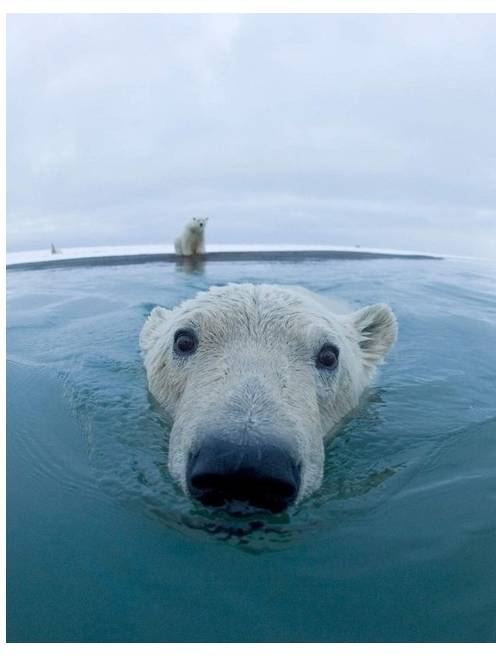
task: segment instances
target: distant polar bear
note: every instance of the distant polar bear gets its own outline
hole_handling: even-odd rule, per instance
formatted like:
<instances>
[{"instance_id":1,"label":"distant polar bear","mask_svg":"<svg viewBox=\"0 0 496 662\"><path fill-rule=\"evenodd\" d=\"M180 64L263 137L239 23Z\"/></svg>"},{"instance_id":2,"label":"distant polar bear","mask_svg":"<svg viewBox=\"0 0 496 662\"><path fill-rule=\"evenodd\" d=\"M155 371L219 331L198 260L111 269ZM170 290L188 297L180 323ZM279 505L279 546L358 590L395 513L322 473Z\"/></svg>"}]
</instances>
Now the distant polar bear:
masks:
<instances>
[{"instance_id":1,"label":"distant polar bear","mask_svg":"<svg viewBox=\"0 0 496 662\"><path fill-rule=\"evenodd\" d=\"M205 251L205 241L204 237L205 227L209 217L199 218L194 217L186 225L181 236L176 239L175 244L175 250L177 255L186 256L202 255Z\"/></svg>"},{"instance_id":2,"label":"distant polar bear","mask_svg":"<svg viewBox=\"0 0 496 662\"><path fill-rule=\"evenodd\" d=\"M140 339L150 391L173 421L169 450L169 470L185 492L207 505L222 506L234 514L239 507L279 512L310 494L320 486L324 467L324 440L346 414L356 406L373 373L396 339L398 322L387 304L371 305L355 311L300 288L273 285L231 284L212 288L170 310L155 307L143 326Z\"/></svg>"}]
</instances>

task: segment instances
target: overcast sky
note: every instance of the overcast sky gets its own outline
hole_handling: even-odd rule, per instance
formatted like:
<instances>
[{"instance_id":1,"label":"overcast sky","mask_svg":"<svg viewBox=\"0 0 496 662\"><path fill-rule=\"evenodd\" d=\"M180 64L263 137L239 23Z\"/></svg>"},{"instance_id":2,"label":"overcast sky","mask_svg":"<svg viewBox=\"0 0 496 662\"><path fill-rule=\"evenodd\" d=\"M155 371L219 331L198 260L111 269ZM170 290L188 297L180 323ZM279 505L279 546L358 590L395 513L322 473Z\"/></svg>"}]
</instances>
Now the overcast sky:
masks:
<instances>
[{"instance_id":1,"label":"overcast sky","mask_svg":"<svg viewBox=\"0 0 496 662\"><path fill-rule=\"evenodd\" d=\"M47 248L52 240L58 247L170 242L191 215L209 215L207 240L216 243L270 243L343 244L496 257L496 16L376 15L20 15L7 18L7 138L8 250Z\"/></svg>"}]
</instances>

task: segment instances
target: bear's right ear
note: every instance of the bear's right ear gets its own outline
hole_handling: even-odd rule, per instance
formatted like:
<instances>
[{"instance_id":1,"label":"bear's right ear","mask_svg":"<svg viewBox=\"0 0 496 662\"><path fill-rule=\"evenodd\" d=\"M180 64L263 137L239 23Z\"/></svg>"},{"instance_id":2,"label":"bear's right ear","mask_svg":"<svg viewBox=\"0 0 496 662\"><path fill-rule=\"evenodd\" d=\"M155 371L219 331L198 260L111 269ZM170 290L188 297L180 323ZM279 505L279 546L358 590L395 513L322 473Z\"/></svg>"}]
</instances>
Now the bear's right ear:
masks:
<instances>
[{"instance_id":1,"label":"bear's right ear","mask_svg":"<svg viewBox=\"0 0 496 662\"><path fill-rule=\"evenodd\" d=\"M169 315L171 311L162 307L158 306L153 309L145 322L140 334L139 341L140 349L146 352L152 348L156 342L161 336L164 323Z\"/></svg>"}]
</instances>

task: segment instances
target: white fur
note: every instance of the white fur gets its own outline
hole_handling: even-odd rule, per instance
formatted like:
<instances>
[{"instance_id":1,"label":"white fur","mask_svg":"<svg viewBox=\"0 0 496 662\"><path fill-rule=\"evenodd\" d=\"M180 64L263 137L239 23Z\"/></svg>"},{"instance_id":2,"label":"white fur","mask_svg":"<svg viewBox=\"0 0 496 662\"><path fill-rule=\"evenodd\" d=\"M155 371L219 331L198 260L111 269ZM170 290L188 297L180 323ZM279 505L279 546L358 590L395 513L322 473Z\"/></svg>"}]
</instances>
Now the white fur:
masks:
<instances>
[{"instance_id":1,"label":"white fur","mask_svg":"<svg viewBox=\"0 0 496 662\"><path fill-rule=\"evenodd\" d=\"M182 256L191 256L204 254L205 250L205 227L209 217L199 218L194 217L186 225L181 236L175 240L175 246L176 254Z\"/></svg>"},{"instance_id":2,"label":"white fur","mask_svg":"<svg viewBox=\"0 0 496 662\"><path fill-rule=\"evenodd\" d=\"M321 483L324 463L324 440L346 414L356 406L376 367L395 341L397 330L396 317L385 303L369 306L354 312L340 304L329 301L304 289L271 285L232 284L222 287L214 287L171 310L158 307L153 310L143 327L140 338L150 391L173 421L170 440L169 470L186 492L186 461L190 450L205 428L219 426L225 429L248 424L260 431L277 429L279 434L290 440L301 462L302 472L298 500L316 490ZM193 329L199 338L198 350L190 357L179 359L172 351L174 332L182 328ZM336 370L328 372L318 369L314 360L321 346L329 341L339 348L339 363Z\"/></svg>"}]
</instances>

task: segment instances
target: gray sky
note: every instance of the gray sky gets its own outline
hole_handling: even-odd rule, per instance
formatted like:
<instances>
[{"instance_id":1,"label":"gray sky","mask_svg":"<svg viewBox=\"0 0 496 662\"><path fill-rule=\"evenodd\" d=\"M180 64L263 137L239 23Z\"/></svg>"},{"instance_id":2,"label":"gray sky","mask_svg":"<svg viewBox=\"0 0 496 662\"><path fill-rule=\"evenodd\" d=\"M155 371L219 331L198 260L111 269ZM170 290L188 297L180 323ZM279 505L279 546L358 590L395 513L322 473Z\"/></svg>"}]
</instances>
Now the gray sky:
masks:
<instances>
[{"instance_id":1,"label":"gray sky","mask_svg":"<svg viewBox=\"0 0 496 662\"><path fill-rule=\"evenodd\" d=\"M262 243L353 244L496 257L496 16L412 15L16 15L7 20L7 250L72 246L171 242L186 219L195 214L211 217L206 239L214 243Z\"/></svg>"}]
</instances>

